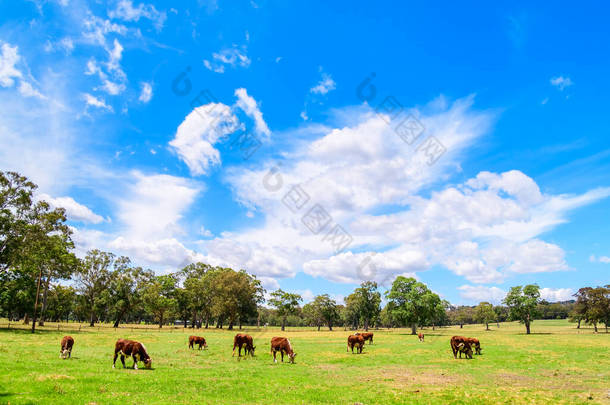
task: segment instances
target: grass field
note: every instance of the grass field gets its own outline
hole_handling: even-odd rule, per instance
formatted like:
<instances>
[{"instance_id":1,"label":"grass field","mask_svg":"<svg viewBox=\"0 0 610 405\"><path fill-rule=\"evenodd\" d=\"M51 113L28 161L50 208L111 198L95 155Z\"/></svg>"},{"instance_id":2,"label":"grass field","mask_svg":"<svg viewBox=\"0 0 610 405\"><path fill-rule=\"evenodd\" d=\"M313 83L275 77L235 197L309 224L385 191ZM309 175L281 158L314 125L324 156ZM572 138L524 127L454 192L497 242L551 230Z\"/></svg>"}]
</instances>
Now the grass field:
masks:
<instances>
[{"instance_id":1,"label":"grass field","mask_svg":"<svg viewBox=\"0 0 610 405\"><path fill-rule=\"evenodd\" d=\"M486 332L481 325L424 330L426 343L421 343L405 329L375 331L374 345L367 344L362 355L346 353L346 339L350 332L341 329L332 332L309 329L291 329L282 334L278 329L245 330L255 338L256 358L231 358L232 338L236 331L167 329L157 330L97 328L92 331L88 328L57 331L57 325L50 323L35 336L24 330L0 329L0 402L14 404L112 404L263 403L282 404L291 403L374 404L397 403L422 404L465 404L510 403L547 404L610 403L610 334L593 334L591 329L578 329L565 321L535 321L532 335L525 335L521 324L507 323ZM153 359L153 368L136 370L117 368L111 369L114 341L120 337L143 341ZM456 334L479 337L484 353L471 360L454 360L449 344L449 337ZM280 335L289 337L297 354L296 364L273 364L269 349L269 338ZM76 338L72 360L59 360L59 342L66 333ZM209 346L206 351L188 350L187 339L191 333L205 336Z\"/></svg>"}]
</instances>

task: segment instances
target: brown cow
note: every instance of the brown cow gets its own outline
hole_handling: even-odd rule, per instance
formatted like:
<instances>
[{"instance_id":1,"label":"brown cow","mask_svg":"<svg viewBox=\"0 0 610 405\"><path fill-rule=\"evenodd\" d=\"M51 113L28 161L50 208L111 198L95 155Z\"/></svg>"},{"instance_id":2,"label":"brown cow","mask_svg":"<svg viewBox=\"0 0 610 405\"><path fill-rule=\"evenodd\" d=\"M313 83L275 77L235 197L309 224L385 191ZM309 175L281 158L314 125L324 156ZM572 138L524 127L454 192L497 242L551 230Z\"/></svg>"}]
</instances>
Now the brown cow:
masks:
<instances>
[{"instance_id":1,"label":"brown cow","mask_svg":"<svg viewBox=\"0 0 610 405\"><path fill-rule=\"evenodd\" d=\"M241 357L241 353L242 345L244 348L244 352L246 356L249 354L254 357L254 352L256 347L253 344L253 339L250 335L244 334L236 334L234 338L234 343L233 352L232 356L234 356L235 349L238 348L238 357Z\"/></svg>"},{"instance_id":2,"label":"brown cow","mask_svg":"<svg viewBox=\"0 0 610 405\"><path fill-rule=\"evenodd\" d=\"M64 336L61 342L61 345L60 358L66 359L66 357L71 358L71 354L72 348L74 344L74 339L70 336Z\"/></svg>"},{"instance_id":3,"label":"brown cow","mask_svg":"<svg viewBox=\"0 0 610 405\"><path fill-rule=\"evenodd\" d=\"M297 354L293 350L290 342L287 338L283 337L273 337L271 340L271 355L273 353L274 363L277 363L276 354L279 351L281 354L281 361L283 362L285 352L289 358L289 362L294 364L294 360Z\"/></svg>"},{"instance_id":4,"label":"brown cow","mask_svg":"<svg viewBox=\"0 0 610 405\"><path fill-rule=\"evenodd\" d=\"M457 359L458 352L460 359L463 352L467 358L472 359L472 350L471 345L467 338L460 336L453 336L450 341L451 348L455 358Z\"/></svg>"},{"instance_id":5,"label":"brown cow","mask_svg":"<svg viewBox=\"0 0 610 405\"><path fill-rule=\"evenodd\" d=\"M420 342L424 342L424 334L420 332L419 331L418 336Z\"/></svg>"},{"instance_id":6,"label":"brown cow","mask_svg":"<svg viewBox=\"0 0 610 405\"><path fill-rule=\"evenodd\" d=\"M370 332L358 332L354 334L357 335L363 336L365 343L368 339L371 345L373 342L373 337L374 333Z\"/></svg>"},{"instance_id":7,"label":"brown cow","mask_svg":"<svg viewBox=\"0 0 610 405\"><path fill-rule=\"evenodd\" d=\"M357 349L357 353L362 353L363 345L364 347L365 340L363 336L359 334L355 334L357 335L351 335L348 337L347 344L347 352L351 348L353 354L354 347L358 348Z\"/></svg>"},{"instance_id":8,"label":"brown cow","mask_svg":"<svg viewBox=\"0 0 610 405\"><path fill-rule=\"evenodd\" d=\"M204 337L196 336L189 336L189 348L194 349L194 345L198 343L198 349L201 350L203 346L203 348L207 348L207 345L206 341Z\"/></svg>"},{"instance_id":9,"label":"brown cow","mask_svg":"<svg viewBox=\"0 0 610 405\"><path fill-rule=\"evenodd\" d=\"M116 359L120 353L122 365L125 369L125 356L131 356L134 362L133 367L134 369L138 369L137 362L140 361L144 362L146 368L150 369L152 364L152 358L148 354L145 347L142 343L135 341L123 339L118 339L115 345L115 349L113 363L113 368L115 368Z\"/></svg>"},{"instance_id":10,"label":"brown cow","mask_svg":"<svg viewBox=\"0 0 610 405\"><path fill-rule=\"evenodd\" d=\"M480 341L476 338L466 338L468 342L472 346L473 346L475 350L475 354L480 355L481 355L481 350Z\"/></svg>"}]
</instances>

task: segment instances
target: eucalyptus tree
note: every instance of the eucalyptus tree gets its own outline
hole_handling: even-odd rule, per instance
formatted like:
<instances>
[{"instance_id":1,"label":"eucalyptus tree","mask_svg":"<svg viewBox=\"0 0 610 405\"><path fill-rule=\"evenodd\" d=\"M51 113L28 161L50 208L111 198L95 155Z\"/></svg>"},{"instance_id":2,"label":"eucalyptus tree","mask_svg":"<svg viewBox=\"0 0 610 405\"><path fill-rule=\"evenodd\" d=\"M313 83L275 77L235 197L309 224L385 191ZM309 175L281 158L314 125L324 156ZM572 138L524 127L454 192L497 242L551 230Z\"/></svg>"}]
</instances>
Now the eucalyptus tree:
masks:
<instances>
[{"instance_id":1,"label":"eucalyptus tree","mask_svg":"<svg viewBox=\"0 0 610 405\"><path fill-rule=\"evenodd\" d=\"M288 315L298 313L299 304L302 300L302 297L298 294L290 293L286 292L281 289L277 290L272 292L271 297L268 301L270 305L276 308L278 314L282 319L282 323L281 330L285 331L286 319Z\"/></svg>"},{"instance_id":2,"label":"eucalyptus tree","mask_svg":"<svg viewBox=\"0 0 610 405\"><path fill-rule=\"evenodd\" d=\"M535 285L518 286L512 287L502 302L507 305L509 312L509 316L511 320L516 320L525 325L526 329L526 334L530 334L530 326L537 314L537 307L541 300L539 286Z\"/></svg>"}]
</instances>

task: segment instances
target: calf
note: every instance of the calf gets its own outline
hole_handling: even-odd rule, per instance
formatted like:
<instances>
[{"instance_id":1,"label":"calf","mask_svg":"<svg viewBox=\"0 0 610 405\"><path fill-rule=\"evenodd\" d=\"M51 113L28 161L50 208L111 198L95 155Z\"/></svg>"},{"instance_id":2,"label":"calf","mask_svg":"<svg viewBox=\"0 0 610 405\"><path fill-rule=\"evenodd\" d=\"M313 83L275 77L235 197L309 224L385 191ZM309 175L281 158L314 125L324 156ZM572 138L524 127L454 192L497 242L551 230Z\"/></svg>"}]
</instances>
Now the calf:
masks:
<instances>
[{"instance_id":1,"label":"calf","mask_svg":"<svg viewBox=\"0 0 610 405\"><path fill-rule=\"evenodd\" d=\"M120 353L122 365L125 369L125 356L131 356L134 362L133 367L134 369L138 369L137 362L142 361L146 368L150 369L152 364L152 358L148 354L145 347L142 343L135 341L123 339L118 339L115 345L115 349L113 363L113 368L115 368L116 359Z\"/></svg>"},{"instance_id":2,"label":"calf","mask_svg":"<svg viewBox=\"0 0 610 405\"><path fill-rule=\"evenodd\" d=\"M460 336L453 336L450 341L451 348L455 358L457 359L457 354L461 358L463 352L466 357L472 359L472 350L471 345L467 338Z\"/></svg>"},{"instance_id":3,"label":"calf","mask_svg":"<svg viewBox=\"0 0 610 405\"><path fill-rule=\"evenodd\" d=\"M372 345L373 341L373 337L374 333L370 332L358 332L354 334L357 335L359 335L363 337L365 342L368 340Z\"/></svg>"},{"instance_id":4,"label":"calf","mask_svg":"<svg viewBox=\"0 0 610 405\"><path fill-rule=\"evenodd\" d=\"M359 334L355 334L357 335L351 335L348 337L347 344L347 350L348 352L351 347L352 354L355 346L357 349L357 353L362 353L363 345L364 347L365 340L363 336Z\"/></svg>"},{"instance_id":5,"label":"calf","mask_svg":"<svg viewBox=\"0 0 610 405\"><path fill-rule=\"evenodd\" d=\"M420 342L424 342L424 334L420 332L419 331L418 336Z\"/></svg>"},{"instance_id":6,"label":"calf","mask_svg":"<svg viewBox=\"0 0 610 405\"><path fill-rule=\"evenodd\" d=\"M61 342L61 346L60 357L61 358L65 359L66 357L71 358L71 354L72 348L74 344L74 339L70 336L64 336Z\"/></svg>"},{"instance_id":7,"label":"calf","mask_svg":"<svg viewBox=\"0 0 610 405\"><path fill-rule=\"evenodd\" d=\"M234 356L235 349L238 348L238 357L242 356L241 355L241 350L243 346L245 355L249 355L254 356L254 352L256 347L253 344L253 339L250 335L244 334L236 334L234 338L234 343L233 352L232 356Z\"/></svg>"},{"instance_id":8,"label":"calf","mask_svg":"<svg viewBox=\"0 0 610 405\"><path fill-rule=\"evenodd\" d=\"M207 348L207 344L205 339L204 337L196 336L189 336L189 348L194 349L194 345L196 344L198 345L198 349L201 350L203 346L203 348Z\"/></svg>"},{"instance_id":9,"label":"calf","mask_svg":"<svg viewBox=\"0 0 610 405\"><path fill-rule=\"evenodd\" d=\"M283 363L284 354L287 354L289 358L289 362L294 364L294 360L297 354L293 350L290 342L287 338L283 337L273 337L271 340L271 352L273 355L274 363L277 363L276 354L279 351L281 354L281 360Z\"/></svg>"}]
</instances>

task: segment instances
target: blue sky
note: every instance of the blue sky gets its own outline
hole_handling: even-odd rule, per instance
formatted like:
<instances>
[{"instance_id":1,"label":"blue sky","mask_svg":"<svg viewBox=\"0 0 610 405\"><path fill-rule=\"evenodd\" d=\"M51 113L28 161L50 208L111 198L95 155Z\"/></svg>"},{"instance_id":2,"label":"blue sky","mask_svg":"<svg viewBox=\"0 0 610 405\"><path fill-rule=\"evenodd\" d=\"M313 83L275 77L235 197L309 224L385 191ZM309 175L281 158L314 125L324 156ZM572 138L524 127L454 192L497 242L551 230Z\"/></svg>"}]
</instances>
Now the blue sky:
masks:
<instances>
[{"instance_id":1,"label":"blue sky","mask_svg":"<svg viewBox=\"0 0 610 405\"><path fill-rule=\"evenodd\" d=\"M79 255L94 247L130 256L134 262L163 274L195 260L245 269L259 276L269 291L278 287L302 293L306 300L319 293L329 293L340 300L364 279L372 278L386 287L397 274L415 276L453 303L499 302L510 286L538 282L548 300L567 299L581 286L607 284L610 279L610 216L610 161L608 109L610 45L605 3L536 5L516 2L504 6L446 4L442 7L392 2L371 6L363 2L196 1L174 2L39 0L0 2L0 169L21 171L39 185L39 197L67 209Z\"/></svg>"}]
</instances>

